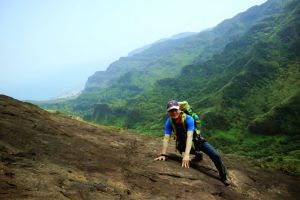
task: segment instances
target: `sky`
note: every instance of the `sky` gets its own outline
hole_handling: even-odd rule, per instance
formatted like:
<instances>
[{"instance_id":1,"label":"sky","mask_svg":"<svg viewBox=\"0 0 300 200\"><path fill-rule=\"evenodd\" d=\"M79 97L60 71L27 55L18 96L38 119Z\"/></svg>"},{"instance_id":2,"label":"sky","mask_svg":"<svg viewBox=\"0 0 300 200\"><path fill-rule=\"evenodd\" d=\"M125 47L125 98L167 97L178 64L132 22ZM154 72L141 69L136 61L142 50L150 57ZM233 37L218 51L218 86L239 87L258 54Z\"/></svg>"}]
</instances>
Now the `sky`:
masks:
<instances>
[{"instance_id":1,"label":"sky","mask_svg":"<svg viewBox=\"0 0 300 200\"><path fill-rule=\"evenodd\" d=\"M112 63L135 49L182 32L199 32L205 29L214 27L219 23L240 13L255 5L260 5L267 0L208 0L83 0L0 0L0 94L4 94L20 100L46 100L58 97L67 93L82 90L88 78L97 71L104 70Z\"/></svg>"}]
</instances>

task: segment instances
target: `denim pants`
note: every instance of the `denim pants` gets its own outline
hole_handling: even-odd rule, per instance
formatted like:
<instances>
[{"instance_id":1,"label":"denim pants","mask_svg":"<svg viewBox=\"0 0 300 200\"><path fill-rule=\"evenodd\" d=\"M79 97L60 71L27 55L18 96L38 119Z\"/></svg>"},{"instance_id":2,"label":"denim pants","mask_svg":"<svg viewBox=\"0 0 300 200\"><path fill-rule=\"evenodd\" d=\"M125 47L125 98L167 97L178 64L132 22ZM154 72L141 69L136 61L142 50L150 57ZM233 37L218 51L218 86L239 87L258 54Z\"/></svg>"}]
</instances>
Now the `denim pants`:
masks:
<instances>
[{"instance_id":1,"label":"denim pants","mask_svg":"<svg viewBox=\"0 0 300 200\"><path fill-rule=\"evenodd\" d=\"M194 145L196 146L196 151L200 151L199 150L203 152L210 157L210 158L213 162L217 169L221 178L224 178L226 176L227 172L226 168L223 163L221 159L221 158L213 147L213 146L208 143L208 142L205 141L202 143Z\"/></svg>"}]
</instances>

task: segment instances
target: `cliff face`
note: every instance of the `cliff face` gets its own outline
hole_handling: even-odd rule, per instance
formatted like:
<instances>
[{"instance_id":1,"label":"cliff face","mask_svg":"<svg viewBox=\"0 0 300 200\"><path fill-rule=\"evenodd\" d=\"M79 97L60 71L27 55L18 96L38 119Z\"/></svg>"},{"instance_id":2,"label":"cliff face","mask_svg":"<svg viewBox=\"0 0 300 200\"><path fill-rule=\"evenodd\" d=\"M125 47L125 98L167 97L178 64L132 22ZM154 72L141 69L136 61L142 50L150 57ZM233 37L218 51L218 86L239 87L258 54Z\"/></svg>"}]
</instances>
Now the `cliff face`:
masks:
<instances>
[{"instance_id":1,"label":"cliff face","mask_svg":"<svg viewBox=\"0 0 300 200\"><path fill-rule=\"evenodd\" d=\"M203 161L199 163L193 163L191 168L187 169L181 168L181 158L173 152L174 144L169 149L173 154L172 158L164 162L152 161L160 152L161 140L133 134L128 132L112 128L96 126L64 116L47 112L31 104L21 102L6 96L0 95L0 199L194 199L198 198L207 199L296 199L299 191L299 178L286 176L279 173L259 169L250 161L240 158L235 158L223 155L223 160L228 167L233 186L225 187L217 178L217 173L211 161L205 156Z\"/></svg>"}]
</instances>

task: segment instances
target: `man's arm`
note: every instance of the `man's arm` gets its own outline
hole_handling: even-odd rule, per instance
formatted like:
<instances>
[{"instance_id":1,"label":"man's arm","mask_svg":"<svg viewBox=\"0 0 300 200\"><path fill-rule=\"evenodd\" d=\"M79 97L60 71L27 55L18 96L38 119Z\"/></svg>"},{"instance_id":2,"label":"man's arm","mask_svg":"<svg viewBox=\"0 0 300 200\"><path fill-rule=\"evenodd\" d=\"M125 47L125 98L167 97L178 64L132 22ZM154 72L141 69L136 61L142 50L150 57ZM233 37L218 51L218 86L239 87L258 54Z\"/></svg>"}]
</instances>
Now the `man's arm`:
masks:
<instances>
[{"instance_id":1,"label":"man's arm","mask_svg":"<svg viewBox=\"0 0 300 200\"><path fill-rule=\"evenodd\" d=\"M170 137L170 135L169 134L165 134L163 141L162 154L166 154L167 150Z\"/></svg>"},{"instance_id":2,"label":"man's arm","mask_svg":"<svg viewBox=\"0 0 300 200\"><path fill-rule=\"evenodd\" d=\"M164 155L166 154L167 150L170 137L170 136L169 134L165 134L164 136L162 149L161 156L160 156L154 159L157 160L165 160L166 158Z\"/></svg>"},{"instance_id":3,"label":"man's arm","mask_svg":"<svg viewBox=\"0 0 300 200\"><path fill-rule=\"evenodd\" d=\"M189 168L189 158L190 152L193 142L193 135L195 128L194 123L194 119L191 117L187 115L186 119L187 131L186 147L184 155L182 162L182 167L186 167Z\"/></svg>"},{"instance_id":4,"label":"man's arm","mask_svg":"<svg viewBox=\"0 0 300 200\"><path fill-rule=\"evenodd\" d=\"M193 131L188 131L187 134L186 146L184 155L182 163L182 167L186 167L189 168L189 160L191 159L189 159L191 147L192 147L193 139Z\"/></svg>"}]
</instances>

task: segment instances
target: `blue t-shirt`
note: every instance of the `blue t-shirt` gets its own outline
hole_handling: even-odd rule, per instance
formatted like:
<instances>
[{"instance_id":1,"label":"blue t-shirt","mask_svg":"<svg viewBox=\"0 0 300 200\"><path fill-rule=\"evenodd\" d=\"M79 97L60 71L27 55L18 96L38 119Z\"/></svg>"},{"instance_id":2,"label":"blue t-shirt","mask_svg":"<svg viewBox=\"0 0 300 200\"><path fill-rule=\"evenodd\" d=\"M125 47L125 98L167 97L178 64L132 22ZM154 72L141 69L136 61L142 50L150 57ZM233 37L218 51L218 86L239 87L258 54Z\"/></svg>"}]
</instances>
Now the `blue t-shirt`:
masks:
<instances>
[{"instance_id":1,"label":"blue t-shirt","mask_svg":"<svg viewBox=\"0 0 300 200\"><path fill-rule=\"evenodd\" d=\"M186 119L187 131L194 131L195 127L194 126L194 120L191 116L187 115L186 114ZM169 117L166 122L165 127L165 134L166 134L170 135L172 132L172 126L170 121L170 117Z\"/></svg>"}]
</instances>

